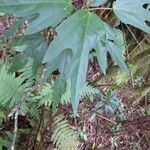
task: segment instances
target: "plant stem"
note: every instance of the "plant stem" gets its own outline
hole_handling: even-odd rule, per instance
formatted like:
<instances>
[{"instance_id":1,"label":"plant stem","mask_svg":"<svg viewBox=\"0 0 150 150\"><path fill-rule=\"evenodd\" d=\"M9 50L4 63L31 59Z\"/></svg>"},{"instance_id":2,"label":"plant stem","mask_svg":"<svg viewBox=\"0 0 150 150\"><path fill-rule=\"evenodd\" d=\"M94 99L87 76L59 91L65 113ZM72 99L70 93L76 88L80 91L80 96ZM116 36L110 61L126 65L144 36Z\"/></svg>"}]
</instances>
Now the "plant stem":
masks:
<instances>
[{"instance_id":1,"label":"plant stem","mask_svg":"<svg viewBox=\"0 0 150 150\"><path fill-rule=\"evenodd\" d=\"M15 150L15 146L17 134L18 126L18 116L19 114L18 109L15 113L14 118L15 122L14 123L14 128L13 139L11 147L11 150Z\"/></svg>"},{"instance_id":2,"label":"plant stem","mask_svg":"<svg viewBox=\"0 0 150 150\"><path fill-rule=\"evenodd\" d=\"M20 101L17 103L15 107L8 116L11 117L9 116L14 116L14 125L13 140L11 146L11 150L15 150L15 146L17 134L18 126L18 120L19 110L21 106L22 103L28 98L30 94L38 88L39 88L39 85L36 85L34 86L26 93L22 96Z\"/></svg>"}]
</instances>

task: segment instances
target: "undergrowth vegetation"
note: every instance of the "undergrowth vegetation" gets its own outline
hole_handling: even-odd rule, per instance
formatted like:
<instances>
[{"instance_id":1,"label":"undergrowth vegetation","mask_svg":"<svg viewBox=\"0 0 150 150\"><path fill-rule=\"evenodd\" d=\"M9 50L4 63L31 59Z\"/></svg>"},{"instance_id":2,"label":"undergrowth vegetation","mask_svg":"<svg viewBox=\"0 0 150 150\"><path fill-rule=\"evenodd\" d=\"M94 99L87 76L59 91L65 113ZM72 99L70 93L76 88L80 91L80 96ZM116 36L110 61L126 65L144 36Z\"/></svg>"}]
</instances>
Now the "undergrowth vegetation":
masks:
<instances>
[{"instance_id":1,"label":"undergrowth vegetation","mask_svg":"<svg viewBox=\"0 0 150 150\"><path fill-rule=\"evenodd\" d=\"M35 149L44 150L54 149L63 150L115 149L141 149L146 150L149 146L148 123L150 123L149 115L150 87L150 40L149 36L150 30L150 0L72 0L0 0L0 149L22 150L26 149L31 150ZM138 126L138 119L142 126Z\"/></svg>"}]
</instances>

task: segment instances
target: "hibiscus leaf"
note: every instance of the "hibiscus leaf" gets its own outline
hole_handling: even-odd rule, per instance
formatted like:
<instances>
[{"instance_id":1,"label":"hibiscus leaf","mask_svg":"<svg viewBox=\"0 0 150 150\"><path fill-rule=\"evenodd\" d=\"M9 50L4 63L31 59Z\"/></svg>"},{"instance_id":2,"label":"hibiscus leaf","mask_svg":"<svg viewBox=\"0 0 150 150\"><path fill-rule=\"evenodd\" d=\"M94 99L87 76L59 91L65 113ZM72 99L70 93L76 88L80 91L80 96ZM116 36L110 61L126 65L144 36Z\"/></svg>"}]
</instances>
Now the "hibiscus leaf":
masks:
<instances>
[{"instance_id":1,"label":"hibiscus leaf","mask_svg":"<svg viewBox=\"0 0 150 150\"><path fill-rule=\"evenodd\" d=\"M113 10L116 15L123 23L128 24L129 24L142 30L148 33L150 33L150 25L149 27L148 23L150 20L150 11L149 9L144 6L146 6L150 5L150 0L116 0L113 5Z\"/></svg>"},{"instance_id":2,"label":"hibiscus leaf","mask_svg":"<svg viewBox=\"0 0 150 150\"><path fill-rule=\"evenodd\" d=\"M55 26L58 24L65 18L69 15L71 14L73 8L71 4L71 0L1 0L0 3L0 8L1 12L12 14L15 16L26 16L35 14L38 16L30 25L27 29L26 32L26 34L30 34L35 33L49 26Z\"/></svg>"},{"instance_id":3,"label":"hibiscus leaf","mask_svg":"<svg viewBox=\"0 0 150 150\"><path fill-rule=\"evenodd\" d=\"M122 49L116 44L118 39L119 38L113 39L111 39L115 41L114 42L110 41L115 45L118 46L118 50L117 48L115 53L115 50L105 50L113 47L109 46L105 45L110 45L108 40L106 37L111 38L109 39L113 38L110 31L108 31L114 28L109 27L109 30L107 30L106 29L106 23L105 23L95 14L91 12L89 12L85 10L79 10L60 24L56 30L58 34L56 38L53 40L48 49L44 58L43 62L46 63L50 62L56 58L64 49L71 49L73 53L73 55L71 59L70 71L67 73L70 75L71 81L71 86L72 104L74 112L76 115L78 104L79 104L80 92L86 81L86 76L88 64L88 59L89 51L94 48L97 52L97 54L101 61L100 62L101 67L103 64L103 71L104 73L107 67L106 61L107 59L105 51L108 51L112 55L114 60L118 63L122 63L124 68L126 69L126 66L123 59L122 55L119 55L122 53ZM120 61L116 60L116 58L120 60ZM116 53L120 53L117 55ZM103 61L103 57L105 58ZM103 45L103 47L100 46ZM112 34L114 33L113 31Z\"/></svg>"}]
</instances>

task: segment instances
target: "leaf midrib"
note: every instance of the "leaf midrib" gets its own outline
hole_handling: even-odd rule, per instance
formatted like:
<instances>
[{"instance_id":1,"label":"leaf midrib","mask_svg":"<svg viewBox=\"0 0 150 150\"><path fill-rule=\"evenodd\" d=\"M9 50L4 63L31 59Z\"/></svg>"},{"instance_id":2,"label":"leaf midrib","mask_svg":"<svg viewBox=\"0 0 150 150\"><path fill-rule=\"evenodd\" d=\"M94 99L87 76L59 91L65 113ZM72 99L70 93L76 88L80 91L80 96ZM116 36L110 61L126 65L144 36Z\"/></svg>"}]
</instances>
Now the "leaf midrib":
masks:
<instances>
[{"instance_id":1,"label":"leaf midrib","mask_svg":"<svg viewBox=\"0 0 150 150\"><path fill-rule=\"evenodd\" d=\"M88 25L91 15L92 14L89 14L88 19L87 21L85 31L84 33L83 44L86 39L85 38L85 37L87 30ZM77 78L77 82L75 83L78 83L79 77L78 79L80 67L78 67L77 73L78 71L77 76L78 74ZM76 84L76 89L78 89L78 84ZM84 43L82 46L82 51L83 49ZM81 58L79 64L82 64L80 63L82 59ZM83 55L81 51L81 57Z\"/></svg>"}]
</instances>

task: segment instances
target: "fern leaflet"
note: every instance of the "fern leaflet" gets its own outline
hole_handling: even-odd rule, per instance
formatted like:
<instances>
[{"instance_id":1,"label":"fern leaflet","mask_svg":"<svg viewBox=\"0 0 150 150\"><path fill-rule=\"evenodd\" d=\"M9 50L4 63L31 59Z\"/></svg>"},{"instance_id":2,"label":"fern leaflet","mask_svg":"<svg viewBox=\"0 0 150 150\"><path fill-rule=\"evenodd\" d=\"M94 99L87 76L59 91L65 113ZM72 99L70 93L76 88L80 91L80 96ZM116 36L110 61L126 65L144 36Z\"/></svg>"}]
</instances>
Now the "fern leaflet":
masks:
<instances>
[{"instance_id":1,"label":"fern leaflet","mask_svg":"<svg viewBox=\"0 0 150 150\"><path fill-rule=\"evenodd\" d=\"M63 115L60 115L56 117L55 116L53 125L54 129L54 132L51 139L53 142L53 144L55 144L57 149L60 150L77 150L79 144L78 139L79 135L78 135L77 131L73 130L71 126L68 122L67 119L66 121Z\"/></svg>"}]
</instances>

